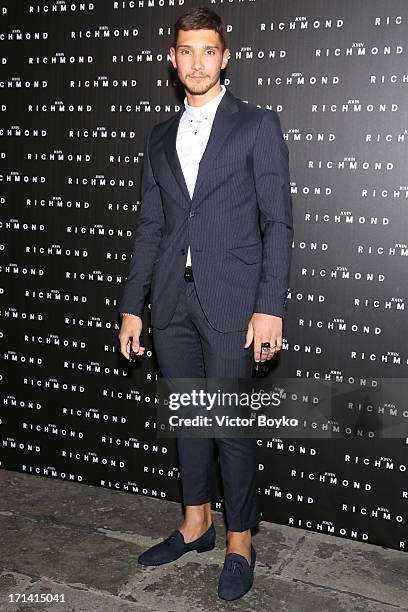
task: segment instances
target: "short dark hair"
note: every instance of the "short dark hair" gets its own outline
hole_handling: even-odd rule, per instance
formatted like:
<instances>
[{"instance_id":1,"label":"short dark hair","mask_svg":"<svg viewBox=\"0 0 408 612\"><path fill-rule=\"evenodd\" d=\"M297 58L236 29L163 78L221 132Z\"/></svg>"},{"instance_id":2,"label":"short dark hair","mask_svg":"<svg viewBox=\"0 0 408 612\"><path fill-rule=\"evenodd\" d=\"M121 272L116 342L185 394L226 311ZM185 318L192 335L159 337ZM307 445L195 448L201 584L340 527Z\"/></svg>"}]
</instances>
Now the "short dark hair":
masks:
<instances>
[{"instance_id":1,"label":"short dark hair","mask_svg":"<svg viewBox=\"0 0 408 612\"><path fill-rule=\"evenodd\" d=\"M214 11L204 7L193 7L179 17L176 22L174 28L174 46L176 48L178 36L180 30L186 31L193 30L207 29L216 31L220 37L223 53L227 46L225 34L225 24L222 17Z\"/></svg>"}]
</instances>

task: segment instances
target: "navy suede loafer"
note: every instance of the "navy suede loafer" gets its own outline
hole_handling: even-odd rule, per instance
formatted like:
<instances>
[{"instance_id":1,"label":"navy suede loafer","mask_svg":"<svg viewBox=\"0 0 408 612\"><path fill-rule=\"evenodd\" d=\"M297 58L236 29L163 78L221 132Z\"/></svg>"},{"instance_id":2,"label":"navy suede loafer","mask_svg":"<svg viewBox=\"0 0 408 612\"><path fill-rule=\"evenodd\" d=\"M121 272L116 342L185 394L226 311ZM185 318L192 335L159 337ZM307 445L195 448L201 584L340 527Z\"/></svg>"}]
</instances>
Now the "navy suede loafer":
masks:
<instances>
[{"instance_id":1,"label":"navy suede loafer","mask_svg":"<svg viewBox=\"0 0 408 612\"><path fill-rule=\"evenodd\" d=\"M219 578L218 592L218 596L222 599L230 601L241 597L252 588L255 563L256 559L256 551L251 543L251 565L244 556L237 553L228 553L225 558L224 565Z\"/></svg>"},{"instance_id":2,"label":"navy suede loafer","mask_svg":"<svg viewBox=\"0 0 408 612\"><path fill-rule=\"evenodd\" d=\"M182 533L177 529L172 532L165 540L153 546L141 554L138 558L138 562L144 565L149 565L156 566L174 561L187 552L194 550L202 552L214 549L216 534L213 522L207 531L197 539L191 542L186 544Z\"/></svg>"}]
</instances>

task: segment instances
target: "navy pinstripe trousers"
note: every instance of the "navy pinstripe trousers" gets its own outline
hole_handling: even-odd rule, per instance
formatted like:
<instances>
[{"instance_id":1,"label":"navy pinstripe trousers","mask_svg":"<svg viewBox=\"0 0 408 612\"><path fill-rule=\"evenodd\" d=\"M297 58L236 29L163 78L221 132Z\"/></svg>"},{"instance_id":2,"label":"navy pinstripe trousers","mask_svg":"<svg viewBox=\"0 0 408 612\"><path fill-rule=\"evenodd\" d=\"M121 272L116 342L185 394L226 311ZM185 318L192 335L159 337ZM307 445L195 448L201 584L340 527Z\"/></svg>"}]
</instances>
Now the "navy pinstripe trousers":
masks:
<instances>
[{"instance_id":1,"label":"navy pinstripe trousers","mask_svg":"<svg viewBox=\"0 0 408 612\"><path fill-rule=\"evenodd\" d=\"M166 378L248 378L252 376L253 358L253 345L244 350L246 331L219 332L210 325L200 305L194 282L184 282L182 286L175 311L169 324L163 329L152 327L153 342L156 355L162 375ZM223 496L227 529L233 531L243 531L257 526L260 519L260 498L256 484L256 438L190 438L178 437L177 442L184 505L198 505L212 501L212 463L214 452L214 439L217 443L223 488Z\"/></svg>"}]
</instances>

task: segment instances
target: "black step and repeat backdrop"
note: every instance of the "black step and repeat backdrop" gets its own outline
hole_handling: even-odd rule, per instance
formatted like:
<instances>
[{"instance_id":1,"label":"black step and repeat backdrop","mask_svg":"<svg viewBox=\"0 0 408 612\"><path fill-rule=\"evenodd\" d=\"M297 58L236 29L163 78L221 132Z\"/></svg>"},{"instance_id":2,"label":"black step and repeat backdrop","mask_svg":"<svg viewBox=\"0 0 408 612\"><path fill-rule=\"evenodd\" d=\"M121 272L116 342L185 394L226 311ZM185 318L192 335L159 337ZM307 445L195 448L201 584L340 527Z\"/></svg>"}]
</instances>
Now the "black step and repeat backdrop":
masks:
<instances>
[{"instance_id":1,"label":"black step and repeat backdrop","mask_svg":"<svg viewBox=\"0 0 408 612\"><path fill-rule=\"evenodd\" d=\"M333 437L283 438L259 438L259 485L264 504L263 519L403 550L408 546L407 438L401 432L408 410L403 400L395 400L392 390L407 378L407 336L408 175L407 170L408 6L405 0L345 0L336 3L317 0L178 0L0 1L0 76L1 338L1 468L171 500L182 499L175 441L157 438L155 408L159 372L152 345L148 301L144 316L143 342L148 348L140 366L130 369L118 351L118 305L126 277L139 207L139 186L144 140L149 127L176 112L182 103L168 56L173 24L180 13L192 6L206 6L221 12L227 25L231 59L223 81L238 98L278 111L290 155L295 232L284 345L271 376L333 381L342 387L343 408L353 425ZM388 394L370 395L372 385L386 379L395 381ZM223 509L220 480L215 481L214 508ZM362 389L358 402L347 389ZM322 428L327 432L339 425L330 421ZM394 435L384 435L383 418Z\"/></svg>"}]
</instances>

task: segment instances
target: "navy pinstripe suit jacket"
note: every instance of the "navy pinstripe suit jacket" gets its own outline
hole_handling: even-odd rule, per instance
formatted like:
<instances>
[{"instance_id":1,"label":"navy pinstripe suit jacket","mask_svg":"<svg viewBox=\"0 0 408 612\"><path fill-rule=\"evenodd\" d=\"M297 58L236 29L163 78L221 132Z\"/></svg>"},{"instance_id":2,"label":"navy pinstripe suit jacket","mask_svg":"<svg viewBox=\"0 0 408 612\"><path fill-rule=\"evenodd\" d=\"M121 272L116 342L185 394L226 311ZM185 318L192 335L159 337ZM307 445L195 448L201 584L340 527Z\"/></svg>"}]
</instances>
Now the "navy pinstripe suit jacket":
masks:
<instances>
[{"instance_id":1,"label":"navy pinstripe suit jacket","mask_svg":"<svg viewBox=\"0 0 408 612\"><path fill-rule=\"evenodd\" d=\"M129 273L118 311L142 315L146 296L150 289L151 325L162 329L170 322L183 284L188 245L191 244L191 260L198 297L207 319L214 328L222 332L245 330L254 311L286 317L286 302L293 237L292 201L289 180L289 155L277 113L242 102L227 89L217 108L207 146L201 160L194 193L190 199L176 150L176 139L179 121L185 108L165 121L154 126L147 137L144 154L141 188L141 207L136 230Z\"/></svg>"}]
</instances>

